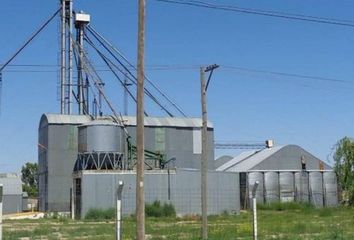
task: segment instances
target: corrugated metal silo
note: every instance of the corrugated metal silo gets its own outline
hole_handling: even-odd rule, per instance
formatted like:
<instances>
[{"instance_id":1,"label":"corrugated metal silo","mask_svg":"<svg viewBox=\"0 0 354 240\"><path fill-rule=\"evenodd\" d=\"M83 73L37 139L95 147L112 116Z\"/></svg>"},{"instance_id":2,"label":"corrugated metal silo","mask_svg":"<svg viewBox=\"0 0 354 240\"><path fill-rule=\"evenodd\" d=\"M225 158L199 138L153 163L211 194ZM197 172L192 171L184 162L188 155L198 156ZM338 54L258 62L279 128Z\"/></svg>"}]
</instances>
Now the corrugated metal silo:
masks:
<instances>
[{"instance_id":1,"label":"corrugated metal silo","mask_svg":"<svg viewBox=\"0 0 354 240\"><path fill-rule=\"evenodd\" d=\"M122 126L111 121L105 120L97 120L83 125L79 126L78 135L78 157L74 167L74 171L85 170L99 170L124 169L124 164L123 160L125 138L124 140L124 132Z\"/></svg>"},{"instance_id":2,"label":"corrugated metal silo","mask_svg":"<svg viewBox=\"0 0 354 240\"><path fill-rule=\"evenodd\" d=\"M310 195L311 203L316 207L323 207L323 184L322 173L320 172L310 172L309 175L309 181Z\"/></svg>"},{"instance_id":3,"label":"corrugated metal silo","mask_svg":"<svg viewBox=\"0 0 354 240\"><path fill-rule=\"evenodd\" d=\"M264 175L264 184L265 198L265 202L268 203L275 202L279 201L279 174L276 172L265 172Z\"/></svg>"},{"instance_id":4,"label":"corrugated metal silo","mask_svg":"<svg viewBox=\"0 0 354 240\"><path fill-rule=\"evenodd\" d=\"M252 172L248 173L248 183L249 199L252 199L252 190L254 185L256 181L259 181L259 185L258 185L256 193L257 203L264 203L264 188L263 177L263 173L261 172ZM252 207L252 204L249 205ZM252 201L249 202L252 203Z\"/></svg>"},{"instance_id":5,"label":"corrugated metal silo","mask_svg":"<svg viewBox=\"0 0 354 240\"><path fill-rule=\"evenodd\" d=\"M79 126L79 152L124 152L124 146L123 148L124 140L124 134L123 130L121 126L115 123L108 121L103 121L97 120L90 123Z\"/></svg>"},{"instance_id":6,"label":"corrugated metal silo","mask_svg":"<svg viewBox=\"0 0 354 240\"><path fill-rule=\"evenodd\" d=\"M290 202L294 201L295 189L294 188L294 174L291 172L280 172L279 175L280 194L280 201L283 202Z\"/></svg>"},{"instance_id":7,"label":"corrugated metal silo","mask_svg":"<svg viewBox=\"0 0 354 240\"><path fill-rule=\"evenodd\" d=\"M329 207L333 207L338 205L338 201L337 184L337 178L335 173L333 172L324 172L323 175L324 192L325 202L325 206Z\"/></svg>"},{"instance_id":8,"label":"corrugated metal silo","mask_svg":"<svg viewBox=\"0 0 354 240\"><path fill-rule=\"evenodd\" d=\"M296 172L295 175L295 189L296 201L308 203L309 201L309 173L304 171L300 171L302 172Z\"/></svg>"}]
</instances>

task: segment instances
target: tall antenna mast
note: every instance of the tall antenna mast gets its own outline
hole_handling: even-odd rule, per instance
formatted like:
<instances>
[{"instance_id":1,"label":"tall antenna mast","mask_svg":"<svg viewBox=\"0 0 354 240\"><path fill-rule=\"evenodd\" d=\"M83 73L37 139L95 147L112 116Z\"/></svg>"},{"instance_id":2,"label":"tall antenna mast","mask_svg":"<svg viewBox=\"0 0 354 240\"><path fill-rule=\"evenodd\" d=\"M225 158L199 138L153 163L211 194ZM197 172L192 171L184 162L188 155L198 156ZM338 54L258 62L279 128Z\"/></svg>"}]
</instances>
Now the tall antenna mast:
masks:
<instances>
[{"instance_id":1,"label":"tall antenna mast","mask_svg":"<svg viewBox=\"0 0 354 240\"><path fill-rule=\"evenodd\" d=\"M90 86L87 86L87 82L86 79L84 84L83 73L83 61L82 63L84 47L83 45L84 41L84 29L86 25L90 23L90 15L86 14L81 11L80 13L76 13L75 16L75 26L77 30L77 34L78 54L79 54L77 67L78 69L77 90L78 98L77 96L78 102L78 114L82 115L83 114L89 114L88 102L86 100L88 96L88 93L87 88ZM86 88L86 92L84 92L84 88Z\"/></svg>"},{"instance_id":2,"label":"tall antenna mast","mask_svg":"<svg viewBox=\"0 0 354 240\"><path fill-rule=\"evenodd\" d=\"M61 0L61 64L60 85L61 89L60 104L60 110L61 114L65 114L66 112L66 45L67 47L66 40L66 0Z\"/></svg>"},{"instance_id":3,"label":"tall antenna mast","mask_svg":"<svg viewBox=\"0 0 354 240\"><path fill-rule=\"evenodd\" d=\"M73 21L73 0L60 0L61 4L61 72L60 76L61 94L61 105L60 109L61 114L72 114L72 97L73 75L73 41L72 37Z\"/></svg>"},{"instance_id":4,"label":"tall antenna mast","mask_svg":"<svg viewBox=\"0 0 354 240\"><path fill-rule=\"evenodd\" d=\"M72 103L73 75L73 25L73 0L67 0L67 16L68 36L69 51L68 58L68 64L69 62L68 71L68 114L72 114Z\"/></svg>"}]
</instances>

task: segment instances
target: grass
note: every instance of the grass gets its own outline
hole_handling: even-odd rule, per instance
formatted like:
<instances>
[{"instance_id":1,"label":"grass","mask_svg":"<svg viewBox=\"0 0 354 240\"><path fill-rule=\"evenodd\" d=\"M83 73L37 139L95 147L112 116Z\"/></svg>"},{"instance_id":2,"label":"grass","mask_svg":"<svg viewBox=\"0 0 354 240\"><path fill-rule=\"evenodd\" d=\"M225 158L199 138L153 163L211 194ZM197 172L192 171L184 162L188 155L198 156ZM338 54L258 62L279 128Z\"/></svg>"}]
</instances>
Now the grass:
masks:
<instances>
[{"instance_id":1,"label":"grass","mask_svg":"<svg viewBox=\"0 0 354 240\"><path fill-rule=\"evenodd\" d=\"M354 239L354 208L335 208L315 209L310 206L298 206L292 205L289 210L284 210L284 206L275 205L273 206L259 206L258 219L258 223L259 239L273 239L310 240ZM108 220L92 221L77 221L57 219L42 219L40 220L27 220L5 221L3 226L4 232L4 239L20 239L24 236L33 239L114 239L114 221ZM148 217L146 220L146 234L150 236L150 239L199 239L200 229L200 216L187 216L182 218L170 217ZM252 216L251 212L243 212L239 215L234 215L226 213L219 216L209 216L209 240L224 239L252 239ZM135 223L133 217L125 217L123 224L123 239L135 239Z\"/></svg>"}]
</instances>

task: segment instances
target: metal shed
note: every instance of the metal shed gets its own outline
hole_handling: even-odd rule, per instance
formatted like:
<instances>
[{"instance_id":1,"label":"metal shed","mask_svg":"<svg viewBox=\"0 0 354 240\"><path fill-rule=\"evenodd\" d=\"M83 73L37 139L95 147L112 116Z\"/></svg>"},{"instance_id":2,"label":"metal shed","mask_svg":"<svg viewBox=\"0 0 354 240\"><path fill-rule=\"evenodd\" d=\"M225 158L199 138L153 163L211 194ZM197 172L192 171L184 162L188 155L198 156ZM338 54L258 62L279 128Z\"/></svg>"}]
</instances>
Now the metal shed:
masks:
<instances>
[{"instance_id":1,"label":"metal shed","mask_svg":"<svg viewBox=\"0 0 354 240\"><path fill-rule=\"evenodd\" d=\"M0 174L0 184L3 184L3 214L8 214L22 212L22 183L21 178L18 174L12 173L6 173L4 174Z\"/></svg>"}]
</instances>

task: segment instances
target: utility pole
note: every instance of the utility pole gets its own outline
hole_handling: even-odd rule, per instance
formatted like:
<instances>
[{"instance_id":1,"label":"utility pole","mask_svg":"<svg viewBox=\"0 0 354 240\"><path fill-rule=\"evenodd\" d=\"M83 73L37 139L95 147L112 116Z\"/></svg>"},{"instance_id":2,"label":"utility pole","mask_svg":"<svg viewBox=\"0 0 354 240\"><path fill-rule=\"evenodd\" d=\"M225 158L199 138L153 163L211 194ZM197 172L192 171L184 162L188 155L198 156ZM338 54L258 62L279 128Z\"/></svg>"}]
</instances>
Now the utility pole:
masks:
<instances>
[{"instance_id":1,"label":"utility pole","mask_svg":"<svg viewBox=\"0 0 354 240\"><path fill-rule=\"evenodd\" d=\"M137 81L137 131L136 135L137 143L137 167L136 190L136 234L137 240L145 240L145 214L144 181L144 81L145 77L144 68L145 35L145 0L139 0L138 21L138 48Z\"/></svg>"},{"instance_id":2,"label":"utility pole","mask_svg":"<svg viewBox=\"0 0 354 240\"><path fill-rule=\"evenodd\" d=\"M207 182L208 160L208 148L207 125L207 103L206 94L210 81L212 75L214 70L220 66L215 64L207 67L206 68L202 67L200 68L201 90L201 94L202 116L202 143L201 166L201 197L202 219L201 238L204 240L208 238L208 223L207 214L208 210L207 205ZM205 76L205 72L210 72L207 83L205 77Z\"/></svg>"},{"instance_id":3,"label":"utility pole","mask_svg":"<svg viewBox=\"0 0 354 240\"><path fill-rule=\"evenodd\" d=\"M207 223L208 225L207 216L207 167L208 169L207 162L207 150L207 118L206 95L206 87L205 72L205 68L201 67L200 69L201 87L202 113L202 144L201 167L201 196L202 218L202 227L201 231L203 240L208 238L208 232Z\"/></svg>"}]
</instances>

